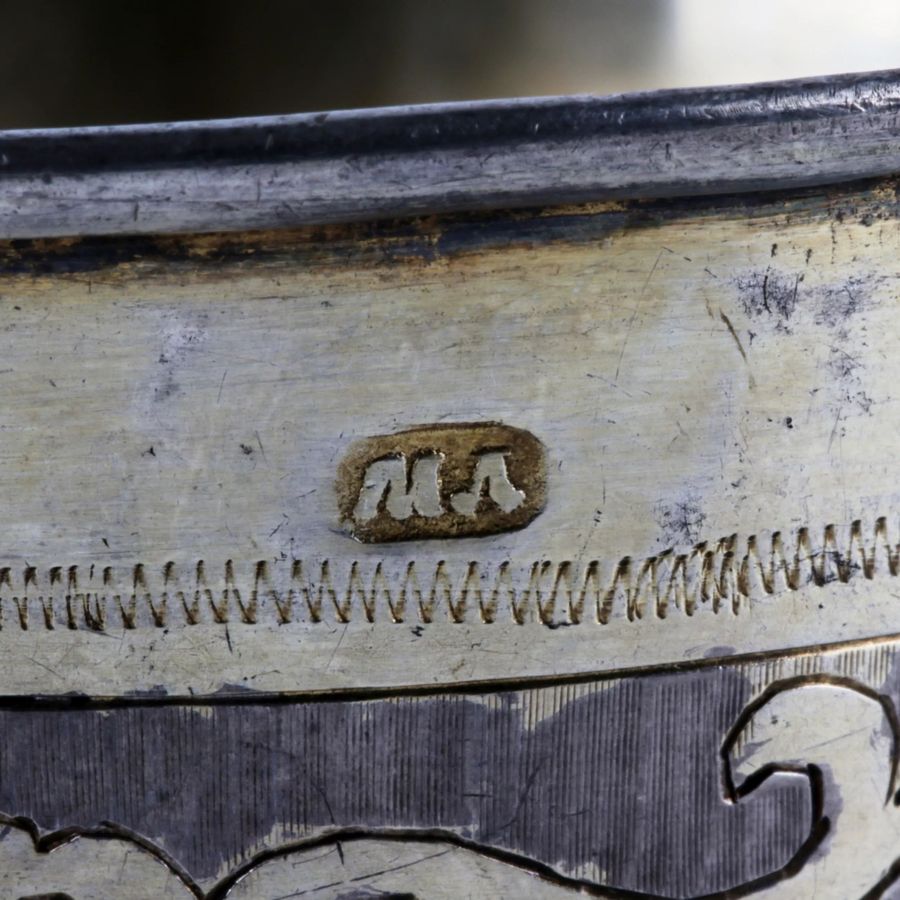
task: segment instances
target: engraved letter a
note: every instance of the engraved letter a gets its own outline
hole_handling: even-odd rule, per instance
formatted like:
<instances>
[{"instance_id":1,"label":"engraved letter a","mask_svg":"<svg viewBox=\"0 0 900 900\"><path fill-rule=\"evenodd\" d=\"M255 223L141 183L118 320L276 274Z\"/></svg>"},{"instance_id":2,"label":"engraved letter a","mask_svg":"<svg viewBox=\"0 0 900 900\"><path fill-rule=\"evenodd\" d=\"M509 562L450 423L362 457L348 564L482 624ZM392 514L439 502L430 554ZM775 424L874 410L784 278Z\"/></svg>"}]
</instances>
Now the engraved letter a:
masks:
<instances>
[{"instance_id":1,"label":"engraved letter a","mask_svg":"<svg viewBox=\"0 0 900 900\"><path fill-rule=\"evenodd\" d=\"M509 480L504 453L497 451L484 452L479 458L474 473L471 489L453 495L449 503L457 513L469 516L474 515L481 497L485 494L505 513L510 513L525 501L525 493L514 486Z\"/></svg>"},{"instance_id":2,"label":"engraved letter a","mask_svg":"<svg viewBox=\"0 0 900 900\"><path fill-rule=\"evenodd\" d=\"M438 485L438 470L443 457L436 453L428 453L415 458L408 476L407 458L403 454L374 461L368 466L363 479L363 483L354 512L355 519L361 522L377 516L381 503L393 518L400 520L408 518L415 513L427 517L435 517L443 514Z\"/></svg>"}]
</instances>

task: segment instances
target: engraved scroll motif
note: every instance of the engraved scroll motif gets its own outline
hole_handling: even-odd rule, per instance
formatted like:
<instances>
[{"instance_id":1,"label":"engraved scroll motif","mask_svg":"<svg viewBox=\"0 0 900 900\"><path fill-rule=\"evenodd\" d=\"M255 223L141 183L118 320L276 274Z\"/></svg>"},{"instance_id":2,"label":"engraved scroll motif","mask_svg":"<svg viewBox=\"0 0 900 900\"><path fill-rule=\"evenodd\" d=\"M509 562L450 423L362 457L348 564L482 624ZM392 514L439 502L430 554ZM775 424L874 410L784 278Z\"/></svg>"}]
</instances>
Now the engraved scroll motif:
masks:
<instances>
[{"instance_id":1,"label":"engraved scroll motif","mask_svg":"<svg viewBox=\"0 0 900 900\"><path fill-rule=\"evenodd\" d=\"M159 784L148 784L144 810L115 808L115 785L129 766L106 756L112 730L121 736L138 726L148 735L165 718L183 714L158 708L6 710L2 718L20 717L19 738L6 728L0 777L6 826L0 835L0 893L4 896L179 898L265 898L309 894L335 898L367 895L453 897L453 871L465 871L481 897L629 896L634 884L618 885L574 848L585 837L607 847L618 829L628 829L637 794L651 786L637 759L631 759L633 787L604 808L598 762L616 766L613 749L623 735L598 731L606 693L627 741L635 736L621 712L629 701L653 705L667 695L689 714L719 675L660 676L656 685L569 693L559 712L542 720L526 710L522 760L502 759L523 694L432 697L413 715L414 698L371 701L361 719L354 716L354 701L307 705L296 722L281 714L278 728L298 727L342 749L341 734L366 720L376 739L389 719L395 735L409 731L428 753L437 737L450 745L451 757L426 759L429 774L405 753L392 758L400 773L384 797L354 798L362 771L388 767L398 744L360 759L333 757L338 779L315 773L295 755L293 777L319 786L318 809L310 794L305 801L307 824L322 823L305 837L273 843L276 849L255 855L234 855L226 821L220 824L219 848L197 845L198 833L174 834L170 815L165 849L153 834L154 804L183 804L186 817L193 817L190 795L196 792L189 741L160 761ZM697 760L702 782L714 793L700 818L687 818L683 837L702 842L713 835L690 832L706 822L749 853L767 828L781 836L780 864L772 871L756 871L744 860L729 874L720 872L710 895L840 899L879 895L893 881L900 864L900 815L895 806L898 722L893 700L855 680L827 674L793 676L775 682L743 707L713 753ZM252 764L254 731L273 754L271 720L252 707L187 714L179 735L201 738L197 723L224 716L242 754L237 766ZM503 764L520 770L505 782L498 768L474 778L463 757L474 752L472 725L478 721L477 739ZM22 758L18 739L33 743L35 769L51 773L49 785L32 786L14 769ZM284 822L292 818L290 783L261 780L255 790L268 788ZM670 890L653 889L652 896L689 897L698 893L669 879ZM726 707L739 680L730 676L712 691ZM225 770L204 776L226 794L236 773ZM552 830L535 834L531 803L540 805ZM605 760L578 752L591 730ZM214 879L212 857L231 860L229 874ZM82 762L77 750L93 739L95 764ZM864 823L871 840L861 854L855 838ZM762 842L754 852L770 865L777 856ZM654 797L646 810L664 814L665 797ZM654 749L636 743L624 752L654 756ZM58 828L43 831L53 807ZM209 808L202 815L227 817L223 808ZM160 751L151 738L139 753ZM652 857L653 845L630 849ZM250 720L243 732L236 724L239 717ZM183 771L171 766L179 752ZM265 826L250 817L244 827ZM48 807L47 786L56 790ZM705 715L693 725L703 731ZM541 703L534 691L527 702Z\"/></svg>"}]
</instances>

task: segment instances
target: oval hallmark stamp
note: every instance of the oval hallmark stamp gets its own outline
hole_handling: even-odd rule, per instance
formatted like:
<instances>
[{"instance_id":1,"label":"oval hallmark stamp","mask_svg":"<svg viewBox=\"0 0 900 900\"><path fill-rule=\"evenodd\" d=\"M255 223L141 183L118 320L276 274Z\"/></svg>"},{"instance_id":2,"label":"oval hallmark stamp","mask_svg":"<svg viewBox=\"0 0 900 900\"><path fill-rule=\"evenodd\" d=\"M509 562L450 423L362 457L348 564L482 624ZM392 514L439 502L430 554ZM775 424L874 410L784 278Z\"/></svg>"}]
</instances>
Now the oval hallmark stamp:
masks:
<instances>
[{"instance_id":1,"label":"oval hallmark stamp","mask_svg":"<svg viewBox=\"0 0 900 900\"><path fill-rule=\"evenodd\" d=\"M544 445L530 432L495 422L424 425L392 434L369 437L353 443L339 468L337 486L341 522L355 539L366 542L481 536L519 529L530 523L543 510L546 500L546 455Z\"/></svg>"}]
</instances>

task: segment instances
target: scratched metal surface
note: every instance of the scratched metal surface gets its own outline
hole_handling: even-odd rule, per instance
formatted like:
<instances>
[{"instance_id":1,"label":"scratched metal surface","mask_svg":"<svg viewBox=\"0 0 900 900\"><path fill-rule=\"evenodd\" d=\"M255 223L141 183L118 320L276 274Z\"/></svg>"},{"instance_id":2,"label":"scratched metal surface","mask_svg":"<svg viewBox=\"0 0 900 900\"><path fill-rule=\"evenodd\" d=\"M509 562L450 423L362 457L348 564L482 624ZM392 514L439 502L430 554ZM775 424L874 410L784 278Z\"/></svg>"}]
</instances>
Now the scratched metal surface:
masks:
<instances>
[{"instance_id":1,"label":"scratched metal surface","mask_svg":"<svg viewBox=\"0 0 900 900\"><path fill-rule=\"evenodd\" d=\"M59 130L13 131L0 134L0 238L237 231L454 211L507 208L619 198L695 196L825 184L894 174L900 161L895 139L900 91L896 70L772 83L606 96L579 96L346 111L253 119Z\"/></svg>"},{"instance_id":2,"label":"scratched metal surface","mask_svg":"<svg viewBox=\"0 0 900 900\"><path fill-rule=\"evenodd\" d=\"M889 155L865 169L852 154L894 145L891 74L819 84L749 90L729 121L724 92L695 99L689 109L720 108L722 128L799 128L767 156L799 165L797 179L756 173L717 185L752 193L608 200L608 186L578 197L592 202L272 230L288 221L222 217L222 228L264 223L269 230L233 234L129 235L114 213L103 235L43 194L21 210L65 222L49 240L29 226L1 244L0 491L6 520L0 562L0 880L3 896L257 897L468 896L885 897L895 879L900 816L896 809L900 530L896 340L898 196ZM663 96L577 107L596 127L584 141L643 140L674 99ZM132 132L71 136L68 178L96 148L134 144ZM0 148L37 148L58 161L65 136L3 135ZM842 160L814 169L803 122ZM24 176L14 158L0 201L15 205ZM373 197L359 214L374 220L389 208ZM688 170L681 193L709 193ZM200 228L176 201L171 221ZM373 135L400 121L375 114ZM257 133L245 122L232 135L239 144ZM615 128L604 116L614 107L628 112ZM343 144L318 149L340 163ZM509 128L530 109L510 108Z\"/></svg>"}]
</instances>

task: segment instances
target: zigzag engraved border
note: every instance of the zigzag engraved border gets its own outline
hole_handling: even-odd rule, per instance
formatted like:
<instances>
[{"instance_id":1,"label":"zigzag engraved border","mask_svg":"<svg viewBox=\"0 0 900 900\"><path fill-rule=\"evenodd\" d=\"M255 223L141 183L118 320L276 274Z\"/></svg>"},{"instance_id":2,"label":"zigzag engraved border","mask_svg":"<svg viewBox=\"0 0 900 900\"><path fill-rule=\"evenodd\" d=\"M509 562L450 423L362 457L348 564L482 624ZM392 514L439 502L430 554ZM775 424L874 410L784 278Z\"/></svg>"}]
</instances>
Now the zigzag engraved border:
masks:
<instances>
[{"instance_id":1,"label":"zigzag engraved border","mask_svg":"<svg viewBox=\"0 0 900 900\"><path fill-rule=\"evenodd\" d=\"M508 561L493 565L472 561L455 569L446 563L429 564L430 574L422 576L423 564L376 562L372 568L357 560L349 563L340 577L333 561L247 562L241 572L233 560L226 561L218 578L211 578L204 561L183 567L169 561L155 570L142 563L127 569L96 565L21 569L0 567L0 629L63 628L97 631L199 624L285 624L298 621L348 623L359 617L369 623L505 621L522 624L533 620L550 626L594 621L604 626L615 619L665 618L677 612L691 617L701 606L735 615L753 601L798 588L900 573L900 544L890 540L887 517L877 518L867 543L860 519L841 531L833 524L823 528L821 544L814 548L808 527L799 528L787 542L780 532L772 532L763 551L763 538L753 534L743 541L736 535L698 544L682 554L671 549L638 561L626 556L608 567L596 558L583 563L538 561L517 569Z\"/></svg>"}]
</instances>

